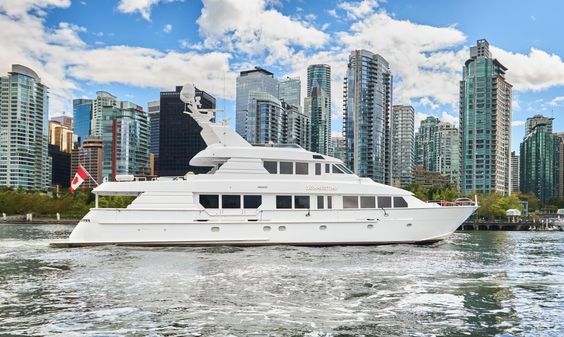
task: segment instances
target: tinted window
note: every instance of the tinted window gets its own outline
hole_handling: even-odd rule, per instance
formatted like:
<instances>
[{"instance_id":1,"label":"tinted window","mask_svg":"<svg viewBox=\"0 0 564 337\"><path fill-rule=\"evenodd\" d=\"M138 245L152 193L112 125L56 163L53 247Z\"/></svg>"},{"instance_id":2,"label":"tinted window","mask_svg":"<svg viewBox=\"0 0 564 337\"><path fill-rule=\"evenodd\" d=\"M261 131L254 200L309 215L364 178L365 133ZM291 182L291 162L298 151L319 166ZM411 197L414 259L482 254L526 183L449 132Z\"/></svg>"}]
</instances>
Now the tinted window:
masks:
<instances>
[{"instance_id":1,"label":"tinted window","mask_svg":"<svg viewBox=\"0 0 564 337\"><path fill-rule=\"evenodd\" d=\"M245 195L244 198L244 208L249 209L255 209L261 206L262 202L262 196L260 195Z\"/></svg>"},{"instance_id":2,"label":"tinted window","mask_svg":"<svg viewBox=\"0 0 564 337\"><path fill-rule=\"evenodd\" d=\"M391 197L378 197L378 207L381 208L391 208L392 204L391 203Z\"/></svg>"},{"instance_id":3,"label":"tinted window","mask_svg":"<svg viewBox=\"0 0 564 337\"><path fill-rule=\"evenodd\" d=\"M291 209L292 207L292 200L291 196L276 196L276 207L280 209Z\"/></svg>"},{"instance_id":4,"label":"tinted window","mask_svg":"<svg viewBox=\"0 0 564 337\"><path fill-rule=\"evenodd\" d=\"M280 174L293 174L293 163L291 162L280 162Z\"/></svg>"},{"instance_id":5,"label":"tinted window","mask_svg":"<svg viewBox=\"0 0 564 337\"><path fill-rule=\"evenodd\" d=\"M241 199L240 195L222 195L222 208L225 209L236 209L241 208Z\"/></svg>"},{"instance_id":6,"label":"tinted window","mask_svg":"<svg viewBox=\"0 0 564 337\"><path fill-rule=\"evenodd\" d=\"M373 196L361 196L360 198L361 204L361 208L376 208L376 204L375 197Z\"/></svg>"},{"instance_id":7,"label":"tinted window","mask_svg":"<svg viewBox=\"0 0 564 337\"><path fill-rule=\"evenodd\" d=\"M301 175L308 175L308 163L298 163L300 162L296 163L296 174Z\"/></svg>"},{"instance_id":8,"label":"tinted window","mask_svg":"<svg viewBox=\"0 0 564 337\"><path fill-rule=\"evenodd\" d=\"M317 208L319 209L323 209L324 207L324 197L322 196L317 196Z\"/></svg>"},{"instance_id":9,"label":"tinted window","mask_svg":"<svg viewBox=\"0 0 564 337\"><path fill-rule=\"evenodd\" d=\"M342 164L339 164L337 165L344 173L349 174L353 174L353 172L346 167L346 166Z\"/></svg>"},{"instance_id":10,"label":"tinted window","mask_svg":"<svg viewBox=\"0 0 564 337\"><path fill-rule=\"evenodd\" d=\"M343 196L343 208L358 208L358 197L356 196Z\"/></svg>"},{"instance_id":11,"label":"tinted window","mask_svg":"<svg viewBox=\"0 0 564 337\"><path fill-rule=\"evenodd\" d=\"M320 163L316 163L315 166L315 174L317 175L321 175L321 165Z\"/></svg>"},{"instance_id":12,"label":"tinted window","mask_svg":"<svg viewBox=\"0 0 564 337\"><path fill-rule=\"evenodd\" d=\"M330 173L330 164L326 164L325 167L325 173Z\"/></svg>"},{"instance_id":13,"label":"tinted window","mask_svg":"<svg viewBox=\"0 0 564 337\"><path fill-rule=\"evenodd\" d=\"M309 209L310 207L310 197L308 196L296 196L294 197L295 207L297 209Z\"/></svg>"},{"instance_id":14,"label":"tinted window","mask_svg":"<svg viewBox=\"0 0 564 337\"><path fill-rule=\"evenodd\" d=\"M200 195L199 197L199 201L201 205L205 208L219 208L219 196L217 195Z\"/></svg>"},{"instance_id":15,"label":"tinted window","mask_svg":"<svg viewBox=\"0 0 564 337\"><path fill-rule=\"evenodd\" d=\"M276 174L277 172L277 162L273 161L264 161L264 167L268 172L272 174Z\"/></svg>"},{"instance_id":16,"label":"tinted window","mask_svg":"<svg viewBox=\"0 0 564 337\"><path fill-rule=\"evenodd\" d=\"M408 207L408 205L407 203L403 197L394 197L394 207L400 208L404 207Z\"/></svg>"},{"instance_id":17,"label":"tinted window","mask_svg":"<svg viewBox=\"0 0 564 337\"><path fill-rule=\"evenodd\" d=\"M313 157L315 159L324 159L324 157L320 155L314 154Z\"/></svg>"},{"instance_id":18,"label":"tinted window","mask_svg":"<svg viewBox=\"0 0 564 337\"><path fill-rule=\"evenodd\" d=\"M342 174L344 173L338 166L334 165L333 166L333 174Z\"/></svg>"},{"instance_id":19,"label":"tinted window","mask_svg":"<svg viewBox=\"0 0 564 337\"><path fill-rule=\"evenodd\" d=\"M327 207L328 209L332 209L332 196L328 196L327 199Z\"/></svg>"}]
</instances>

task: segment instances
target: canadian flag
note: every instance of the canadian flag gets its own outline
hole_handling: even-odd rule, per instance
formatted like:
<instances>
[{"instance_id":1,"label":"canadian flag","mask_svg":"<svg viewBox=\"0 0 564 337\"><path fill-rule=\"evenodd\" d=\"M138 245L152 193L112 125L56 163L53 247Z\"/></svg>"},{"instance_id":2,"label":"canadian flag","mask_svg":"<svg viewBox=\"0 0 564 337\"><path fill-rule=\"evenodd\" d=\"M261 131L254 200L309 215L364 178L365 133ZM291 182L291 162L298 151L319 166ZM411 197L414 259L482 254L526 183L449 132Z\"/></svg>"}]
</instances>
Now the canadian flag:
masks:
<instances>
[{"instance_id":1,"label":"canadian flag","mask_svg":"<svg viewBox=\"0 0 564 337\"><path fill-rule=\"evenodd\" d=\"M80 164L78 168L78 169L73 179L69 188L69 190L73 192L88 178L89 174Z\"/></svg>"}]
</instances>

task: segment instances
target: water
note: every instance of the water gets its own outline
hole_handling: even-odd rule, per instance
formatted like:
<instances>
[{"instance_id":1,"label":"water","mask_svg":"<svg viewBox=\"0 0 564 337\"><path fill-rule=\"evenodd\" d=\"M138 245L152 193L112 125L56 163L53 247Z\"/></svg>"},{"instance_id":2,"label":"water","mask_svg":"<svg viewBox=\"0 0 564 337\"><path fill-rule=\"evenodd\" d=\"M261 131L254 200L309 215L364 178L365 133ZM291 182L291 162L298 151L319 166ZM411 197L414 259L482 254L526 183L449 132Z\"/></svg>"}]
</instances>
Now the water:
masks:
<instances>
[{"instance_id":1,"label":"water","mask_svg":"<svg viewBox=\"0 0 564 337\"><path fill-rule=\"evenodd\" d=\"M161 248L106 247L59 249L47 247L50 240L66 238L73 226L49 225L0 225L0 335L83 336L430 336L564 336L564 232L493 232L457 233L447 240L430 246L399 245L367 247L347 247Z\"/></svg>"}]
</instances>

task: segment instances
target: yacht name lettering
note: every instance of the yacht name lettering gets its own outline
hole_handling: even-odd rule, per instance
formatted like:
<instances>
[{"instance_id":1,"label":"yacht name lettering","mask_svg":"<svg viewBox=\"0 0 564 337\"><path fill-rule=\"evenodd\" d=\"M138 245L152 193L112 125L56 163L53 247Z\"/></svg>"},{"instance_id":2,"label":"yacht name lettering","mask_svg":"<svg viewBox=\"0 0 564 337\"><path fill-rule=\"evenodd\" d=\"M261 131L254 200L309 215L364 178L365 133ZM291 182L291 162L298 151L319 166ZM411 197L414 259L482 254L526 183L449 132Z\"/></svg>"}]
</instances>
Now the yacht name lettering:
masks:
<instances>
[{"instance_id":1,"label":"yacht name lettering","mask_svg":"<svg viewBox=\"0 0 564 337\"><path fill-rule=\"evenodd\" d=\"M306 185L306 191L336 191L337 189L337 187L333 186L318 186Z\"/></svg>"}]
</instances>

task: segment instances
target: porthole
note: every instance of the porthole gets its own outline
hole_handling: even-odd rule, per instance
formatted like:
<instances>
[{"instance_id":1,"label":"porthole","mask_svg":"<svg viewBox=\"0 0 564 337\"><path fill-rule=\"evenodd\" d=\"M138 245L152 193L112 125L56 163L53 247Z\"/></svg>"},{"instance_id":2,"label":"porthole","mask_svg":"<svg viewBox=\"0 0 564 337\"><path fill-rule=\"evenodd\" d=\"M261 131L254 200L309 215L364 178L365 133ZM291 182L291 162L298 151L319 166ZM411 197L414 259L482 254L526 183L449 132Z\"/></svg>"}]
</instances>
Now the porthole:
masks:
<instances>
[{"instance_id":1,"label":"porthole","mask_svg":"<svg viewBox=\"0 0 564 337\"><path fill-rule=\"evenodd\" d=\"M220 228L216 226L212 227L211 226L211 231L214 232L219 232Z\"/></svg>"},{"instance_id":2,"label":"porthole","mask_svg":"<svg viewBox=\"0 0 564 337\"><path fill-rule=\"evenodd\" d=\"M269 226L264 226L263 229L263 231L267 232L271 231L271 227Z\"/></svg>"},{"instance_id":3,"label":"porthole","mask_svg":"<svg viewBox=\"0 0 564 337\"><path fill-rule=\"evenodd\" d=\"M279 226L278 229L280 231L285 231L286 230L286 226Z\"/></svg>"},{"instance_id":4,"label":"porthole","mask_svg":"<svg viewBox=\"0 0 564 337\"><path fill-rule=\"evenodd\" d=\"M410 223L409 223L405 226L410 227L413 225Z\"/></svg>"},{"instance_id":5,"label":"porthole","mask_svg":"<svg viewBox=\"0 0 564 337\"><path fill-rule=\"evenodd\" d=\"M374 227L374 225L370 224L368 224L367 227L367 229L373 229Z\"/></svg>"},{"instance_id":6,"label":"porthole","mask_svg":"<svg viewBox=\"0 0 564 337\"><path fill-rule=\"evenodd\" d=\"M319 229L324 231L325 229L326 231L327 227L326 225L321 225L319 228Z\"/></svg>"}]
</instances>

